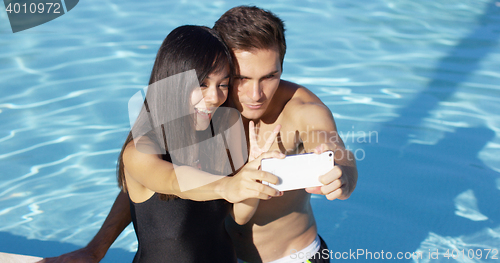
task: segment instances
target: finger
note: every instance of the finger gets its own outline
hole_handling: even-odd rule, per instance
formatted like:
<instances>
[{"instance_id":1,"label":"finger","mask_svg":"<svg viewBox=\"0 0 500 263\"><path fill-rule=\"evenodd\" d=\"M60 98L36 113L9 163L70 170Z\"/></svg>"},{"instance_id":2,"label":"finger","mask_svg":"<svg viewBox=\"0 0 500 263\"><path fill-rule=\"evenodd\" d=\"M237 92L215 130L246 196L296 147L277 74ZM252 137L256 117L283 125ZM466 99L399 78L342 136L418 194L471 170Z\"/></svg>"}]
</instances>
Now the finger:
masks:
<instances>
[{"instance_id":1,"label":"finger","mask_svg":"<svg viewBox=\"0 0 500 263\"><path fill-rule=\"evenodd\" d=\"M246 166L247 166L254 169L258 169L260 165L262 159L269 158L273 158L282 159L286 157L284 154L276 150L277 151L267 152L262 154L258 157L252 161L246 164Z\"/></svg>"},{"instance_id":2,"label":"finger","mask_svg":"<svg viewBox=\"0 0 500 263\"><path fill-rule=\"evenodd\" d=\"M325 152L325 151L329 150L327 145L323 143L322 145L321 143L321 153Z\"/></svg>"},{"instance_id":3,"label":"finger","mask_svg":"<svg viewBox=\"0 0 500 263\"><path fill-rule=\"evenodd\" d=\"M325 174L320 176L318 179L323 185L327 185L338 179L338 177L336 175L335 170L334 172L333 169L331 170Z\"/></svg>"},{"instance_id":4,"label":"finger","mask_svg":"<svg viewBox=\"0 0 500 263\"><path fill-rule=\"evenodd\" d=\"M327 185L336 180L342 177L342 173L341 169L337 166L334 167L334 168L325 174L320 176L318 179L322 184Z\"/></svg>"},{"instance_id":5,"label":"finger","mask_svg":"<svg viewBox=\"0 0 500 263\"><path fill-rule=\"evenodd\" d=\"M316 147L318 154L320 154L328 150L329 150L327 145L323 143L321 144L320 145Z\"/></svg>"},{"instance_id":6,"label":"finger","mask_svg":"<svg viewBox=\"0 0 500 263\"><path fill-rule=\"evenodd\" d=\"M256 171L250 175L250 179L253 181L260 182L264 181L270 183L274 184L278 184L279 183L279 179L276 175L263 171Z\"/></svg>"},{"instance_id":7,"label":"finger","mask_svg":"<svg viewBox=\"0 0 500 263\"><path fill-rule=\"evenodd\" d=\"M329 150L330 150L328 145L324 143L323 143L319 145L313 150L314 153L319 154L320 154Z\"/></svg>"},{"instance_id":8,"label":"finger","mask_svg":"<svg viewBox=\"0 0 500 263\"><path fill-rule=\"evenodd\" d=\"M321 187L321 191L323 195L327 195L337 190L338 189L340 189L342 185L341 181L337 179L338 180L336 180L329 184Z\"/></svg>"},{"instance_id":9,"label":"finger","mask_svg":"<svg viewBox=\"0 0 500 263\"><path fill-rule=\"evenodd\" d=\"M341 168L339 167L341 166L333 166L335 167L331 170L334 174L337 179L342 177L343 173Z\"/></svg>"},{"instance_id":10,"label":"finger","mask_svg":"<svg viewBox=\"0 0 500 263\"><path fill-rule=\"evenodd\" d=\"M250 196L252 196L252 198L257 198L263 200L268 200L272 198L273 196L253 190L249 190Z\"/></svg>"},{"instance_id":11,"label":"finger","mask_svg":"<svg viewBox=\"0 0 500 263\"><path fill-rule=\"evenodd\" d=\"M318 145L318 146L314 148L313 153L318 154L322 153L321 152L321 145Z\"/></svg>"},{"instance_id":12,"label":"finger","mask_svg":"<svg viewBox=\"0 0 500 263\"><path fill-rule=\"evenodd\" d=\"M262 151L265 152L266 152L270 149L277 137L281 128L281 125L277 125L273 131L271 135L267 140L264 146Z\"/></svg>"},{"instance_id":13,"label":"finger","mask_svg":"<svg viewBox=\"0 0 500 263\"><path fill-rule=\"evenodd\" d=\"M286 157L286 155L282 153L278 150L273 150L275 151L266 152L260 155L257 159L272 158L282 159Z\"/></svg>"},{"instance_id":14,"label":"finger","mask_svg":"<svg viewBox=\"0 0 500 263\"><path fill-rule=\"evenodd\" d=\"M306 192L313 194L322 194L321 189L321 187L319 186L317 187L313 187L305 188Z\"/></svg>"},{"instance_id":15,"label":"finger","mask_svg":"<svg viewBox=\"0 0 500 263\"><path fill-rule=\"evenodd\" d=\"M329 200L333 200L338 198L341 197L342 193L342 190L341 189L337 189L337 190L325 196Z\"/></svg>"},{"instance_id":16,"label":"finger","mask_svg":"<svg viewBox=\"0 0 500 263\"><path fill-rule=\"evenodd\" d=\"M342 173L341 176L337 179L341 181L342 186L347 186L348 182L348 180L347 180L345 175L344 177Z\"/></svg>"},{"instance_id":17,"label":"finger","mask_svg":"<svg viewBox=\"0 0 500 263\"><path fill-rule=\"evenodd\" d=\"M277 190L270 186L265 185L260 183L254 182L253 182L246 188L252 191L255 191L259 193L259 196L263 196L260 194L263 194L267 196L271 196L276 197L281 195L281 191Z\"/></svg>"}]
</instances>

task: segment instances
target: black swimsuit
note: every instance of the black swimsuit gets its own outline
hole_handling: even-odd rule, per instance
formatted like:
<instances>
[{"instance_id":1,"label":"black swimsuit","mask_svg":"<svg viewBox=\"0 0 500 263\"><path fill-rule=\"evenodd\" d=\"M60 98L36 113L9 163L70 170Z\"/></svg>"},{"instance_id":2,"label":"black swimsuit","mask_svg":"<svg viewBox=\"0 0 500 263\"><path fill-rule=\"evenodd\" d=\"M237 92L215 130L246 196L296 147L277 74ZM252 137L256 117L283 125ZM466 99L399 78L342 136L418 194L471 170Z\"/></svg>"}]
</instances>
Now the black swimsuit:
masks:
<instances>
[{"instance_id":1,"label":"black swimsuit","mask_svg":"<svg viewBox=\"0 0 500 263\"><path fill-rule=\"evenodd\" d=\"M138 250L134 259L134 263L143 262L150 263L173 262L177 263L186 262L237 262L236 254L231 240L224 227L224 220L233 206L225 200L217 200L200 202L178 198L164 201L159 198L159 194L155 193L151 198L144 202L136 203L130 201L131 215L134 227L138 240Z\"/></svg>"}]
</instances>

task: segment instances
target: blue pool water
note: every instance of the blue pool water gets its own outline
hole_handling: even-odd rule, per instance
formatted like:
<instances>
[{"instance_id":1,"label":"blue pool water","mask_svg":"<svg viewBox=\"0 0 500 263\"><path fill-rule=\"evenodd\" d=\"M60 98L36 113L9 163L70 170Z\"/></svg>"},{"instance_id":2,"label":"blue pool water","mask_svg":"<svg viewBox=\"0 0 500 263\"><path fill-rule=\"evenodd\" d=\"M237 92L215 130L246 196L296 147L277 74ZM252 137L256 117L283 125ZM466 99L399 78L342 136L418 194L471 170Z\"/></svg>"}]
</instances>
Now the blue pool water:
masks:
<instances>
[{"instance_id":1,"label":"blue pool water","mask_svg":"<svg viewBox=\"0 0 500 263\"><path fill-rule=\"evenodd\" d=\"M437 262L487 262L485 249L500 250L500 2L487 0L458 0L416 1L404 0L312 1L252 1L255 5L272 10L286 21L288 50L285 60L283 78L304 85L316 93L332 111L344 141L358 157L359 179L357 189L347 201L329 201L320 196L313 196L312 202L320 232L334 253L360 249L371 253L425 252L423 258L405 261L428 262L428 251L441 253ZM41 256L53 256L84 246L100 227L118 192L115 176L116 157L128 131L127 100L146 85L157 49L168 32L179 25L188 24L212 25L224 11L243 2L215 1L82 1L67 14L41 26L12 34L5 10L0 14L0 251ZM129 226L116 242L103 262L131 261L137 244L133 229ZM483 259L445 259L443 253L448 249L483 250ZM358 258L367 261L365 255Z\"/></svg>"}]
</instances>

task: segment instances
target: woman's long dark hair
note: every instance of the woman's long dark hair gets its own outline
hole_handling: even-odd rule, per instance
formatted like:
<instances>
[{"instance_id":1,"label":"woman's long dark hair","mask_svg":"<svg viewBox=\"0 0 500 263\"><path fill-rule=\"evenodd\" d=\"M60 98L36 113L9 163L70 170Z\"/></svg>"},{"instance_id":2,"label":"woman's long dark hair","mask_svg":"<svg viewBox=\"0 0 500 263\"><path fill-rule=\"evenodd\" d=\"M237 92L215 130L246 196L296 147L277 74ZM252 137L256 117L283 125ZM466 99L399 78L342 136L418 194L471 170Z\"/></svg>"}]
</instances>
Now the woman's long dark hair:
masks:
<instances>
[{"instance_id":1,"label":"woman's long dark hair","mask_svg":"<svg viewBox=\"0 0 500 263\"><path fill-rule=\"evenodd\" d=\"M122 148L118 158L117 175L119 186L123 191L127 191L124 169L123 154L126 146L138 136L132 132L153 123L151 115L157 114L168 115L167 119L172 120L168 124L159 126L153 125L152 130L142 134L162 150L162 158L167 161L172 162L172 158L168 152L170 150L179 149L189 145L193 145L200 140L200 133L195 130L195 120L192 114L187 114L192 106L190 102L190 98L194 88L199 87L198 83L194 86L189 84L187 80L181 77L168 78L194 69L199 83L202 83L209 74L221 72L229 66L230 74L230 82L228 86L232 87L233 63L230 51L214 30L203 26L182 26L173 30L165 39L159 49L152 71L144 104ZM209 154L213 160L209 163L215 164L221 160L226 160L223 152L213 153L201 153L195 148L191 147L188 151L182 151L181 155L175 155L175 163L193 166L196 162L199 154ZM227 117L217 111L211 121L223 124L220 120ZM175 88L165 86L165 84L157 85L167 78L177 83L168 82L167 86L175 86ZM162 88L169 88L168 92L152 93L154 89ZM162 199L171 199L177 196L161 194ZM215 133L220 133L225 128L217 125ZM218 167L203 167L216 172ZM175 140L166 140L166 134L170 138L175 138Z\"/></svg>"}]
</instances>

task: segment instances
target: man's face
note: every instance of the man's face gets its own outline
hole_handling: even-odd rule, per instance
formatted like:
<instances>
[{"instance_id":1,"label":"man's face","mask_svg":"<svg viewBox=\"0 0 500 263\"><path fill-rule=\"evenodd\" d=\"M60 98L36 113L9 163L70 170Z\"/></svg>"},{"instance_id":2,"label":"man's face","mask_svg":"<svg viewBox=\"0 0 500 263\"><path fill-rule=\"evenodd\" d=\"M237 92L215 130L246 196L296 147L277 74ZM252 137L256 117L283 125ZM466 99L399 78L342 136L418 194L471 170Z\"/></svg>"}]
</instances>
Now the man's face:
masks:
<instances>
[{"instance_id":1,"label":"man's face","mask_svg":"<svg viewBox=\"0 0 500 263\"><path fill-rule=\"evenodd\" d=\"M235 79L233 97L236 107L241 113L243 117L253 120L259 119L265 114L270 102L280 83L281 69L279 54L276 49L256 49L251 51L237 50L233 50L239 67L239 74Z\"/></svg>"}]
</instances>

